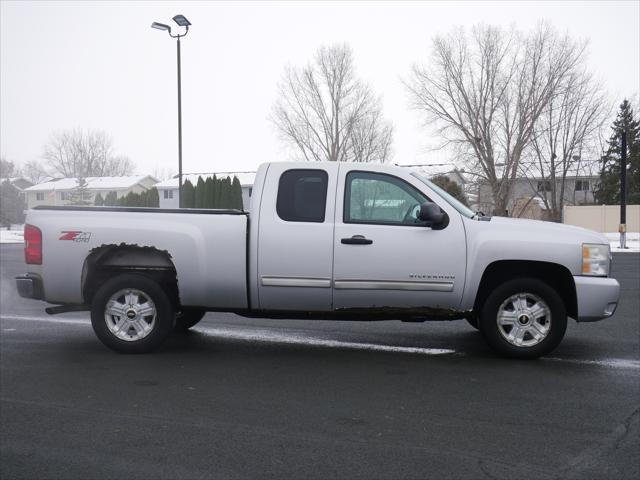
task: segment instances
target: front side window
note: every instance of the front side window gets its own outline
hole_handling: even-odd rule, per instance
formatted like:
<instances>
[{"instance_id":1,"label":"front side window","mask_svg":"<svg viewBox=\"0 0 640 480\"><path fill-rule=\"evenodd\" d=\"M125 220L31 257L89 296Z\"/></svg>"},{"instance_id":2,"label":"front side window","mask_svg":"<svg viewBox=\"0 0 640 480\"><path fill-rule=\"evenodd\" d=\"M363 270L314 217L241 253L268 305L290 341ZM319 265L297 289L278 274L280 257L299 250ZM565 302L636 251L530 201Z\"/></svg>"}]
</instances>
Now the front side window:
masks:
<instances>
[{"instance_id":1,"label":"front side window","mask_svg":"<svg viewBox=\"0 0 640 480\"><path fill-rule=\"evenodd\" d=\"M36 200L39 201L43 201L44 199L44 192L36 192Z\"/></svg>"},{"instance_id":2,"label":"front side window","mask_svg":"<svg viewBox=\"0 0 640 480\"><path fill-rule=\"evenodd\" d=\"M344 223L361 223L399 225L425 225L417 216L421 205L428 200L422 193L401 179L389 175L367 172L350 172L346 178L344 217Z\"/></svg>"},{"instance_id":3,"label":"front side window","mask_svg":"<svg viewBox=\"0 0 640 480\"><path fill-rule=\"evenodd\" d=\"M283 220L293 222L309 222L320 223L324 222L325 215L328 179L328 174L323 170L301 169L287 170L280 176L276 209L279 217Z\"/></svg>"},{"instance_id":4,"label":"front side window","mask_svg":"<svg viewBox=\"0 0 640 480\"><path fill-rule=\"evenodd\" d=\"M72 200L71 199L71 193L69 192L61 192L61 200L66 201Z\"/></svg>"}]
</instances>

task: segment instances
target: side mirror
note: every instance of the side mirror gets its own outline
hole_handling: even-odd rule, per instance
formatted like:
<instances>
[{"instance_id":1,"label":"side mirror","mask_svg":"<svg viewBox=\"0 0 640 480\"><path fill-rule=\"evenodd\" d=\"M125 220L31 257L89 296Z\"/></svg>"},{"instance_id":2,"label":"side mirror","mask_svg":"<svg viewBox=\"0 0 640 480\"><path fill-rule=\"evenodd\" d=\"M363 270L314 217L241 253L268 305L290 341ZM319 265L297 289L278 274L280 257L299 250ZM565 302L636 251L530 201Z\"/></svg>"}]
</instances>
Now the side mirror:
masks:
<instances>
[{"instance_id":1,"label":"side mirror","mask_svg":"<svg viewBox=\"0 0 640 480\"><path fill-rule=\"evenodd\" d=\"M439 206L432 202L424 202L420 207L420 211L418 217L421 220L427 222L427 226L429 226L435 229L441 229L446 227L448 218L445 212L442 211Z\"/></svg>"}]
</instances>

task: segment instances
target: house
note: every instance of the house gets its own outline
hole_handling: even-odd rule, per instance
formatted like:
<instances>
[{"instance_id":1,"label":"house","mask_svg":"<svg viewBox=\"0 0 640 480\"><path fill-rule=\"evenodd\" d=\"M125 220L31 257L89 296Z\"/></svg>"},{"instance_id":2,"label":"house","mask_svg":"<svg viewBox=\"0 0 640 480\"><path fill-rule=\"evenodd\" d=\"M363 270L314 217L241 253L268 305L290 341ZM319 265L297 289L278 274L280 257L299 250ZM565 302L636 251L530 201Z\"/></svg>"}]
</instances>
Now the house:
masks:
<instances>
[{"instance_id":1,"label":"house","mask_svg":"<svg viewBox=\"0 0 640 480\"><path fill-rule=\"evenodd\" d=\"M149 190L159 181L151 175L141 176L101 177L86 177L88 200L93 202L98 192L104 198L111 192L115 192L118 199L131 192L138 193ZM39 205L66 205L70 203L73 190L78 186L78 178L59 178L25 188L27 207L32 208Z\"/></svg>"},{"instance_id":2,"label":"house","mask_svg":"<svg viewBox=\"0 0 640 480\"><path fill-rule=\"evenodd\" d=\"M195 187L199 177L206 179L215 175L218 179L222 178L229 177L233 180L233 177L237 177L241 185L242 192L243 207L246 211L249 207L252 188L255 179L256 171L245 171L243 172L223 172L195 173L183 174L183 183L188 179ZM179 208L178 189L179 180L177 175L174 177L159 183L154 186L158 189L160 200L160 208Z\"/></svg>"},{"instance_id":3,"label":"house","mask_svg":"<svg viewBox=\"0 0 640 480\"><path fill-rule=\"evenodd\" d=\"M545 219L545 199L550 203L552 187L550 179L536 178L517 178L514 183L507 207L507 214L524 218ZM594 193L599 177L591 175L579 176L574 175L565 179L563 196L565 205L588 205L594 203ZM480 181L477 192L478 198L477 209L491 215L494 206L491 188L487 181ZM561 184L561 179L556 179L556 194L559 200Z\"/></svg>"}]
</instances>

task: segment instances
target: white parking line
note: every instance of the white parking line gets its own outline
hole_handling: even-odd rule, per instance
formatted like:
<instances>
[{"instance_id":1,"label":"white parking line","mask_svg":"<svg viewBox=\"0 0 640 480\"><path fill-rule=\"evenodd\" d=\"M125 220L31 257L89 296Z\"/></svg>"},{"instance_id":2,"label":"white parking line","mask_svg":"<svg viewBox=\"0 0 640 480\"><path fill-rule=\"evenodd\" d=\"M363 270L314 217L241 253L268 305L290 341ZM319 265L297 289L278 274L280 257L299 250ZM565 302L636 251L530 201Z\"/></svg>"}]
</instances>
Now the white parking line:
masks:
<instances>
[{"instance_id":1,"label":"white parking line","mask_svg":"<svg viewBox=\"0 0 640 480\"><path fill-rule=\"evenodd\" d=\"M309 337L293 333L280 333L269 330L257 329L243 330L222 328L202 327L195 327L194 330L216 338L225 338L237 340L312 346L317 347L349 349L378 351L430 355L456 354L455 350L447 349L412 347L396 346L380 344L353 342Z\"/></svg>"},{"instance_id":2,"label":"white parking line","mask_svg":"<svg viewBox=\"0 0 640 480\"><path fill-rule=\"evenodd\" d=\"M453 355L462 356L466 353L450 349L414 347L355 342L318 338L291 332L281 332L258 328L229 328L200 326L192 328L193 330L215 338L235 340L328 348L374 351L428 355ZM543 357L543 361L589 365L618 369L640 369L640 361L629 359L585 359L554 357ZM90 326L90 319L75 319L60 317L49 317L10 315L0 315L0 320L6 320L51 323Z\"/></svg>"}]
</instances>

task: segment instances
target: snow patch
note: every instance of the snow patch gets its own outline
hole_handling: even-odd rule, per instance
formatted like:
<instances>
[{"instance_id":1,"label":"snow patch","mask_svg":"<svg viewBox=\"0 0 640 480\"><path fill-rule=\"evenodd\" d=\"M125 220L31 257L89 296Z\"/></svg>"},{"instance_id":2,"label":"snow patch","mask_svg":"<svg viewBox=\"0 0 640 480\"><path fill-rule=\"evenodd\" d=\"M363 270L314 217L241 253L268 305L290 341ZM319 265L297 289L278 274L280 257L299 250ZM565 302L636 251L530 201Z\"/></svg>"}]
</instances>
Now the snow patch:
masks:
<instances>
[{"instance_id":1,"label":"snow patch","mask_svg":"<svg viewBox=\"0 0 640 480\"><path fill-rule=\"evenodd\" d=\"M5 230L0 230L0 244L7 243L24 243L23 231L23 227L19 229Z\"/></svg>"},{"instance_id":2,"label":"snow patch","mask_svg":"<svg viewBox=\"0 0 640 480\"><path fill-rule=\"evenodd\" d=\"M620 234L617 232L604 233L609 240L612 252L617 252L636 253L640 252L640 232L627 232L626 237L626 243L627 249L620 249Z\"/></svg>"}]
</instances>

